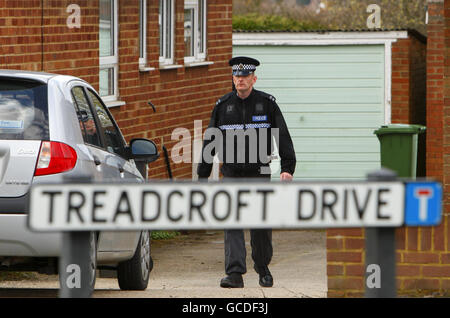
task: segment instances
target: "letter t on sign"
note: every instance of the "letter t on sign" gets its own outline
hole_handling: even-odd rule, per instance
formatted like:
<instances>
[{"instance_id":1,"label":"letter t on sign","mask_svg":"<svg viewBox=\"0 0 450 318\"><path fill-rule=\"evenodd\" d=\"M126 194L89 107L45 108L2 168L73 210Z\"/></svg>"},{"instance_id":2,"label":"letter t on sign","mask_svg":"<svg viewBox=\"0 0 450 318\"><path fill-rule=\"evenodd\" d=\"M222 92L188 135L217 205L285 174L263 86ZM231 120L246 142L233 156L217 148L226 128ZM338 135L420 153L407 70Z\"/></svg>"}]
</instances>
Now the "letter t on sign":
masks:
<instances>
[{"instance_id":1,"label":"letter t on sign","mask_svg":"<svg viewBox=\"0 0 450 318\"><path fill-rule=\"evenodd\" d=\"M433 192L431 188L418 188L417 190L416 188L414 195L419 201L419 219L423 221L425 221L427 218L428 202L429 198L433 196Z\"/></svg>"}]
</instances>

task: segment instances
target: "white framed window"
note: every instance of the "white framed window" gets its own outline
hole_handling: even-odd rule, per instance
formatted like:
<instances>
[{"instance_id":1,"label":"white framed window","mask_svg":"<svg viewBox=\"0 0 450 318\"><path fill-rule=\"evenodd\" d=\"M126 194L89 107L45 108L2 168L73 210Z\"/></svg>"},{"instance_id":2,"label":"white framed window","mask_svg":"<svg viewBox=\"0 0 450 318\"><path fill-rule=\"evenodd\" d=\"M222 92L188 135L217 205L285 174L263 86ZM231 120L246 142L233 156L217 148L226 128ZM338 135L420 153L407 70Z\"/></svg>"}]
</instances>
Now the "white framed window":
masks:
<instances>
[{"instance_id":1,"label":"white framed window","mask_svg":"<svg viewBox=\"0 0 450 318\"><path fill-rule=\"evenodd\" d=\"M206 58L206 37L207 5L206 0L185 0L184 13L184 33L185 55L185 63L190 63L200 61L204 61Z\"/></svg>"},{"instance_id":2,"label":"white framed window","mask_svg":"<svg viewBox=\"0 0 450 318\"><path fill-rule=\"evenodd\" d=\"M100 6L99 48L100 54L99 91L100 95L104 101L115 101L118 97L118 0L99 0Z\"/></svg>"},{"instance_id":3,"label":"white framed window","mask_svg":"<svg viewBox=\"0 0 450 318\"><path fill-rule=\"evenodd\" d=\"M140 0L140 17L139 24L140 22L139 33L139 48L140 52L139 59L139 65L145 67L147 63L147 38L146 40L147 34L147 0Z\"/></svg>"},{"instance_id":4,"label":"white framed window","mask_svg":"<svg viewBox=\"0 0 450 318\"><path fill-rule=\"evenodd\" d=\"M160 54L159 60L160 64L165 65L169 65L174 64L174 31L175 9L174 0L159 0L159 23L160 45Z\"/></svg>"}]
</instances>

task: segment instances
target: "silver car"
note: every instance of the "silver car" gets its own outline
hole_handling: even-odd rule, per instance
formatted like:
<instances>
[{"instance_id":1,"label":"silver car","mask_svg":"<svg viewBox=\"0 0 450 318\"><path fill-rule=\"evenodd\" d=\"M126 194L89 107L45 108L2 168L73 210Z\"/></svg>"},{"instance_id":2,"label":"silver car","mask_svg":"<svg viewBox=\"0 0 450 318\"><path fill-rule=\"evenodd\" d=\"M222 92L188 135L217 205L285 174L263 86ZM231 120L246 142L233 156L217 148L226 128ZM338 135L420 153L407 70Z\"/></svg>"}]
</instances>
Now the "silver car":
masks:
<instances>
[{"instance_id":1,"label":"silver car","mask_svg":"<svg viewBox=\"0 0 450 318\"><path fill-rule=\"evenodd\" d=\"M44 73L20 71L0 70L0 270L17 270L38 271L51 274L57 272L62 245L62 235L58 233L33 233L27 227L27 197L32 183L67 182L70 178L88 175L92 182L145 182L138 168L139 163L146 170L146 165L159 157L154 143L144 139L133 139L128 146L111 114L92 86L80 79L75 77ZM146 289L152 265L150 250L150 236L148 231L140 232L103 232L91 234L92 274L95 279L95 268L116 268L120 288L128 290L141 290Z\"/></svg>"}]
</instances>

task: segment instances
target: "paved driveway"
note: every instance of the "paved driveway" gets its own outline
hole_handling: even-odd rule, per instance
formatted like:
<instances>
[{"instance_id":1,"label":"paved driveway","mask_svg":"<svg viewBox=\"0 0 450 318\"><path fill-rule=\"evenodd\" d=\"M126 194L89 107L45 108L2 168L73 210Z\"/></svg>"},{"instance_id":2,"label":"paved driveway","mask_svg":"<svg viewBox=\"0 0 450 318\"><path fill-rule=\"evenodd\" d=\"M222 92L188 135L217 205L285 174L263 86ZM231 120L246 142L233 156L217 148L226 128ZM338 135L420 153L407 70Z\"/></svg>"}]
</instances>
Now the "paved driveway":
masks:
<instances>
[{"instance_id":1,"label":"paved driveway","mask_svg":"<svg viewBox=\"0 0 450 318\"><path fill-rule=\"evenodd\" d=\"M224 274L223 231L202 231L179 236L171 240L153 242L152 251L155 265L151 275L148 290L141 292L128 292L120 291L116 279L112 278L98 278L94 297L120 297L167 298L171 297L188 298L204 297L209 298L231 298L235 297L254 298L273 297L271 298L326 297L327 287L326 268L325 231L283 231L275 230L273 234L274 254L270 269L274 277L274 285L271 289L259 287L257 274L253 270L249 240L249 233L246 231L247 259L248 272L244 277L245 289L224 289L219 287L219 283ZM35 275L35 279L0 282L0 296L41 297L57 297L58 280L56 276Z\"/></svg>"}]
</instances>

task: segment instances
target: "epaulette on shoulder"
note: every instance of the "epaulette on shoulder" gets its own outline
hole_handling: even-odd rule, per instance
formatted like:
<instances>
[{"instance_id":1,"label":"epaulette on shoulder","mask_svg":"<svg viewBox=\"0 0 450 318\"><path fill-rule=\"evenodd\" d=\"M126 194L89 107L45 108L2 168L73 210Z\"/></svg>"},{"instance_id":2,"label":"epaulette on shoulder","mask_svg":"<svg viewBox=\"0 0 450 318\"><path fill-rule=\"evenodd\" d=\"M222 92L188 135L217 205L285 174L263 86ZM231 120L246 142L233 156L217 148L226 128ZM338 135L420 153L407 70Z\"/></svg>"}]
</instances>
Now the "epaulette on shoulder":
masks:
<instances>
[{"instance_id":1,"label":"epaulette on shoulder","mask_svg":"<svg viewBox=\"0 0 450 318\"><path fill-rule=\"evenodd\" d=\"M258 91L262 96L268 99L273 102L276 102L276 98L274 96L264 92L260 91Z\"/></svg>"},{"instance_id":2,"label":"epaulette on shoulder","mask_svg":"<svg viewBox=\"0 0 450 318\"><path fill-rule=\"evenodd\" d=\"M217 106L226 101L227 100L232 96L233 92L229 92L231 93L228 93L223 96L217 100L216 105Z\"/></svg>"}]
</instances>

